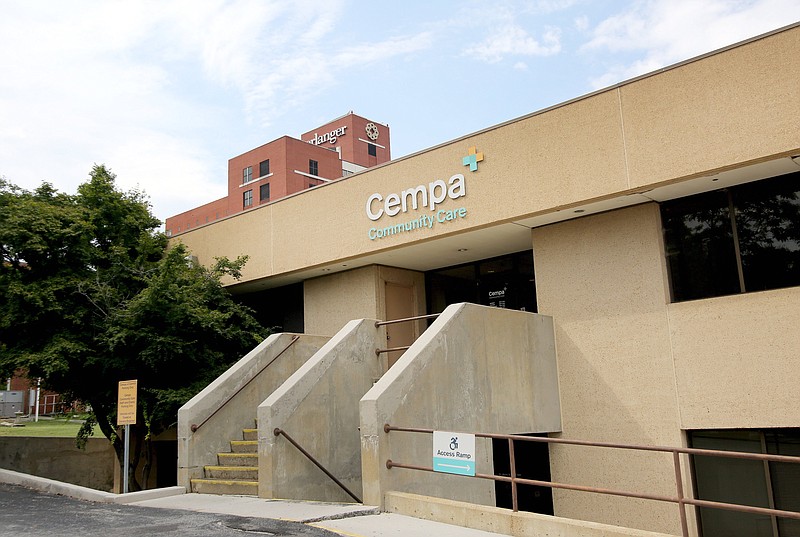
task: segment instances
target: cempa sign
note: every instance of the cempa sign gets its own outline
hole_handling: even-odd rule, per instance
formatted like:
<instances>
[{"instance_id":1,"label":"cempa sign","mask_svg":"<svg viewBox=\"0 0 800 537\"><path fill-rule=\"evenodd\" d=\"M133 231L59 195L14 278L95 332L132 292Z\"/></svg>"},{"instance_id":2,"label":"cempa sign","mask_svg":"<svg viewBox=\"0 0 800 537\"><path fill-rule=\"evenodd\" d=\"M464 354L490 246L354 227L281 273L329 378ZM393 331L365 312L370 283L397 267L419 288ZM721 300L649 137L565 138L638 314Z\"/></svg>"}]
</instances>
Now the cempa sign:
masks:
<instances>
[{"instance_id":1,"label":"cempa sign","mask_svg":"<svg viewBox=\"0 0 800 537\"><path fill-rule=\"evenodd\" d=\"M365 209L368 219L376 222L384 217L389 219L402 214L420 210L426 206L433 214L423 214L401 223L389 224L383 227L371 227L367 233L371 241L400 233L424 229L431 229L437 223L446 223L465 218L468 210L464 207L446 209L437 207L448 200L457 200L467 195L466 178L462 173L452 174L448 180L438 179L409 188L397 193L382 194L375 192L366 199ZM483 162L484 156L474 146L469 148L468 155L462 158L462 164L474 172L478 170L478 162Z\"/></svg>"},{"instance_id":2,"label":"cempa sign","mask_svg":"<svg viewBox=\"0 0 800 537\"><path fill-rule=\"evenodd\" d=\"M437 206L448 198L455 199L466 195L465 177L461 174L454 174L449 180L447 184L442 180L436 180L425 185L420 185L403 191L399 194L393 193L383 196L377 192L367 198L366 209L367 216L374 221L380 219L384 214L390 218L400 213L406 213L410 209L416 210L420 207L429 207L432 212Z\"/></svg>"}]
</instances>

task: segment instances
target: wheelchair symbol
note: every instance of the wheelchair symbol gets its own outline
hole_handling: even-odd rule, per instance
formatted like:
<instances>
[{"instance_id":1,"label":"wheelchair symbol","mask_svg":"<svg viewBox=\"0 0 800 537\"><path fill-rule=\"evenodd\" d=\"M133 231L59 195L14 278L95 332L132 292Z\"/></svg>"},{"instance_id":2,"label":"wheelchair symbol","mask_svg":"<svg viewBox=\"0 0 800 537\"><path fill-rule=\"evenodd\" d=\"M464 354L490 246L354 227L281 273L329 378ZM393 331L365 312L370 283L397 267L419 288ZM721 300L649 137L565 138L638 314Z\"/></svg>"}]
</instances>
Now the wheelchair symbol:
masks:
<instances>
[{"instance_id":1,"label":"wheelchair symbol","mask_svg":"<svg viewBox=\"0 0 800 537\"><path fill-rule=\"evenodd\" d=\"M451 450L455 450L458 449L458 437L452 437L449 446Z\"/></svg>"}]
</instances>

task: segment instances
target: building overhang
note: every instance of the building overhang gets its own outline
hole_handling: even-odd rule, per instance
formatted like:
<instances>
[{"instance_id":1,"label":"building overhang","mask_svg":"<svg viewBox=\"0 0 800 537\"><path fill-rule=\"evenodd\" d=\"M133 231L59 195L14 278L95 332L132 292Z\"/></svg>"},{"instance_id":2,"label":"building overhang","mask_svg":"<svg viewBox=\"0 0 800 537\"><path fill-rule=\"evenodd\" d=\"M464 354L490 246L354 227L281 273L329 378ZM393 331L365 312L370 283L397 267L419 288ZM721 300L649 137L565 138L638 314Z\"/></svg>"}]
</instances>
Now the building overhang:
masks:
<instances>
[{"instance_id":1,"label":"building overhang","mask_svg":"<svg viewBox=\"0 0 800 537\"><path fill-rule=\"evenodd\" d=\"M540 213L500 222L482 228L440 235L409 244L379 250L363 255L340 259L295 271L240 283L231 284L228 288L232 293L248 293L286 285L371 265L384 265L422 272L498 256L531 248L531 229L645 203L661 202L729 187L766 178L800 171L800 156L786 156L776 159L674 181L640 191L623 192L605 198L590 200Z\"/></svg>"}]
</instances>

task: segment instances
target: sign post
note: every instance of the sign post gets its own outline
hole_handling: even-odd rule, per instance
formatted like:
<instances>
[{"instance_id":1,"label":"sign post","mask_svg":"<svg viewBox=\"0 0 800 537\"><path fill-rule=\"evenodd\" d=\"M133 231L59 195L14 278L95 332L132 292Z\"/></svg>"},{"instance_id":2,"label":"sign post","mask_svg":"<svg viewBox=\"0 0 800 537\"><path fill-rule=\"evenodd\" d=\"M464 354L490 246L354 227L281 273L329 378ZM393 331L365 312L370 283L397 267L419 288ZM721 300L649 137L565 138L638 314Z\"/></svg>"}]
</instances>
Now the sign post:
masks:
<instances>
[{"instance_id":1,"label":"sign post","mask_svg":"<svg viewBox=\"0 0 800 537\"><path fill-rule=\"evenodd\" d=\"M129 455L130 439L129 437L130 425L136 425L137 403L137 380L128 380L118 382L117 426L124 425L124 450L123 473L123 493L127 493L129 485Z\"/></svg>"},{"instance_id":2,"label":"sign post","mask_svg":"<svg viewBox=\"0 0 800 537\"><path fill-rule=\"evenodd\" d=\"M439 472L470 476L475 476L475 434L440 431L433 431L433 470Z\"/></svg>"}]
</instances>

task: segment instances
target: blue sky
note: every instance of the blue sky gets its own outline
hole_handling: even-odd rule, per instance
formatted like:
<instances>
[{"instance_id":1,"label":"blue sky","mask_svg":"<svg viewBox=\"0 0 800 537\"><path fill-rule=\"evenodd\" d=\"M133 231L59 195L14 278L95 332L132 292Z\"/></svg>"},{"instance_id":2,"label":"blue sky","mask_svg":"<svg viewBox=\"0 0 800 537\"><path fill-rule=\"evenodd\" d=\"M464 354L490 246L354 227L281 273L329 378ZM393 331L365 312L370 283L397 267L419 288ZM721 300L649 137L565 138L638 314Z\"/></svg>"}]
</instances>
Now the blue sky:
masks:
<instances>
[{"instance_id":1,"label":"blue sky","mask_svg":"<svg viewBox=\"0 0 800 537\"><path fill-rule=\"evenodd\" d=\"M120 1L0 0L0 176L29 190L46 181L69 193L85 180L94 163L104 163L117 174L120 187L143 189L149 196L155 213L160 219L226 195L227 160L285 134L295 136L350 111L391 126L393 157L397 158L798 21L800 4L797 0L579 0L382 2L378 1L166 0Z\"/></svg>"}]
</instances>

